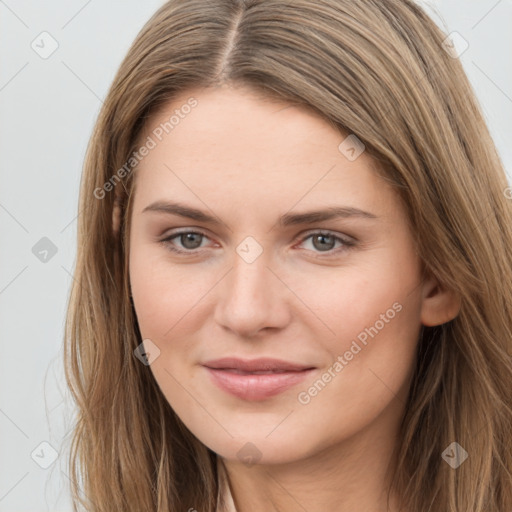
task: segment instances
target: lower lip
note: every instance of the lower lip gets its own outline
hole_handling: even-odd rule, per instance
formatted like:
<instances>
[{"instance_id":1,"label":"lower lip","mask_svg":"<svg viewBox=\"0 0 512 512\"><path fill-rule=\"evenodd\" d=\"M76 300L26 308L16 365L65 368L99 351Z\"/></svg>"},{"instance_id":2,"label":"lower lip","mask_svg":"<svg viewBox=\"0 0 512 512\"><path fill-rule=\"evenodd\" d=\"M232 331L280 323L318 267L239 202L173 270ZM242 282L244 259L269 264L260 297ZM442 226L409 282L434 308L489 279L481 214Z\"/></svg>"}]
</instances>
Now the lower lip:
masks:
<instances>
[{"instance_id":1,"label":"lower lip","mask_svg":"<svg viewBox=\"0 0 512 512\"><path fill-rule=\"evenodd\" d=\"M301 371L291 371L279 373L257 374L243 374L221 369L214 369L206 367L214 383L221 389L244 400L255 401L261 401L276 395L285 391L301 382L311 375L314 369L310 369Z\"/></svg>"}]
</instances>

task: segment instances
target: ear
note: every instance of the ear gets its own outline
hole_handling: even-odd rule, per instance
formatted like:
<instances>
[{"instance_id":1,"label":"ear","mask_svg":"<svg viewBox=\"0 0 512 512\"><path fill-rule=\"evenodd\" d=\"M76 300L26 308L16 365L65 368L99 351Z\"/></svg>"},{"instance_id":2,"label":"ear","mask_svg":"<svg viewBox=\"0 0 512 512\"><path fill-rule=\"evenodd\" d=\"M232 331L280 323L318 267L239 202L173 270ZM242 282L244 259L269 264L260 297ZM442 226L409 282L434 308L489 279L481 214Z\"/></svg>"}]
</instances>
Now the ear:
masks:
<instances>
[{"instance_id":1,"label":"ear","mask_svg":"<svg viewBox=\"0 0 512 512\"><path fill-rule=\"evenodd\" d=\"M117 194L115 196L112 214L112 228L114 236L118 238L120 225L121 221L122 201L121 197Z\"/></svg>"},{"instance_id":2,"label":"ear","mask_svg":"<svg viewBox=\"0 0 512 512\"><path fill-rule=\"evenodd\" d=\"M433 276L426 279L423 285L422 292L421 323L426 326L435 326L443 324L455 318L459 313L461 305L461 300L459 295L454 291L448 289L439 283L440 282Z\"/></svg>"}]
</instances>

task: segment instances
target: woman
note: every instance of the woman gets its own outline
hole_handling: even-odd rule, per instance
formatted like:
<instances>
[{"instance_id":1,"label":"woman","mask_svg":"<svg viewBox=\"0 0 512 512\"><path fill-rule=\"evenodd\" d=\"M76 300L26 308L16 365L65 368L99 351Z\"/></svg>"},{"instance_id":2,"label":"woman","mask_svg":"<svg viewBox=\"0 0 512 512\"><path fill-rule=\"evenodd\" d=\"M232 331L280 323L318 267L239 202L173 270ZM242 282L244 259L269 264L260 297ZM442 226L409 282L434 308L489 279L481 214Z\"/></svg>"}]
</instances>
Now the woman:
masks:
<instances>
[{"instance_id":1,"label":"woman","mask_svg":"<svg viewBox=\"0 0 512 512\"><path fill-rule=\"evenodd\" d=\"M502 512L512 510L512 368L512 208L504 170L462 66L434 22L412 1L284 0L170 0L147 22L124 60L104 104L88 149L81 188L77 263L67 322L66 375L79 410L69 465L75 504L96 511L272 511L321 510Z\"/></svg>"}]
</instances>

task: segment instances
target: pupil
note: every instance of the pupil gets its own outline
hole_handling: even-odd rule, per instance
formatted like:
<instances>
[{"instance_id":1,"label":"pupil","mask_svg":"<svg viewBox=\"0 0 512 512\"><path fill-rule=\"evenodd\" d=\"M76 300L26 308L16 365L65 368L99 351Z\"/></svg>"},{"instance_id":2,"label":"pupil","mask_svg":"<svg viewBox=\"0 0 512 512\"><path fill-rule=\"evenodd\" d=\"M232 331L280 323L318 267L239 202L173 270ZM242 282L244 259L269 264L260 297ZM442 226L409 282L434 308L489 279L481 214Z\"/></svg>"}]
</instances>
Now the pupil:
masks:
<instances>
[{"instance_id":1,"label":"pupil","mask_svg":"<svg viewBox=\"0 0 512 512\"><path fill-rule=\"evenodd\" d=\"M189 249L193 249L199 247L200 245L200 238L202 235L198 233L189 233L181 235L181 242L183 246ZM194 237L198 237L197 238L194 242Z\"/></svg>"},{"instance_id":2,"label":"pupil","mask_svg":"<svg viewBox=\"0 0 512 512\"><path fill-rule=\"evenodd\" d=\"M334 238L332 235L318 235L313 238L313 243L316 249L325 250L331 249L333 248ZM325 241L325 239L331 239L331 243L329 243L317 246L316 242L320 240Z\"/></svg>"}]
</instances>

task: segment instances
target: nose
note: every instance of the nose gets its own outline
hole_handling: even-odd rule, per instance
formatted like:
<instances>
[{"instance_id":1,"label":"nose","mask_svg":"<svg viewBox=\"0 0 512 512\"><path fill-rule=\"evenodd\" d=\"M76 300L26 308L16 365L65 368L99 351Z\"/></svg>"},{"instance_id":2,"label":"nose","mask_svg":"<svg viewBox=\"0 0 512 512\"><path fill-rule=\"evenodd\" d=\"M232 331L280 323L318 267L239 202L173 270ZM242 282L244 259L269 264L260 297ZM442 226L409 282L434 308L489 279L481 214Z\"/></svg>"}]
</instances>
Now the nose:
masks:
<instances>
[{"instance_id":1,"label":"nose","mask_svg":"<svg viewBox=\"0 0 512 512\"><path fill-rule=\"evenodd\" d=\"M277 276L278 270L269 268L269 262L264 252L256 260L250 263L235 253L233 260L233 267L220 284L215 312L215 319L217 324L241 337L249 338L258 335L263 329L277 329L285 327L291 318L289 303L291 293Z\"/></svg>"}]
</instances>

